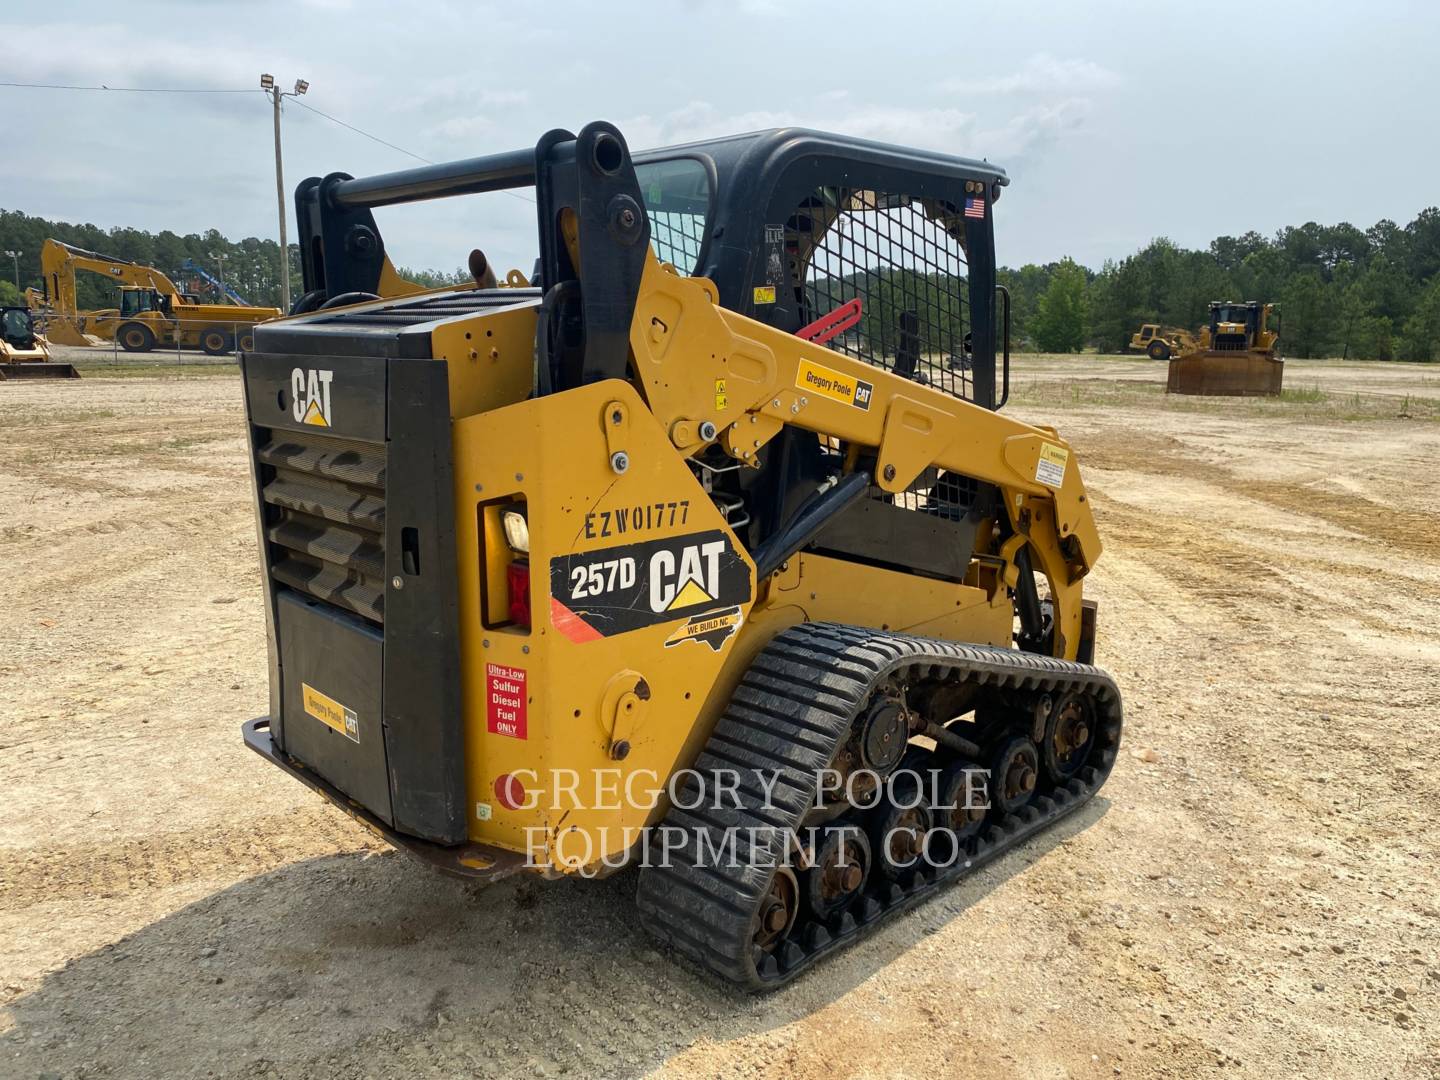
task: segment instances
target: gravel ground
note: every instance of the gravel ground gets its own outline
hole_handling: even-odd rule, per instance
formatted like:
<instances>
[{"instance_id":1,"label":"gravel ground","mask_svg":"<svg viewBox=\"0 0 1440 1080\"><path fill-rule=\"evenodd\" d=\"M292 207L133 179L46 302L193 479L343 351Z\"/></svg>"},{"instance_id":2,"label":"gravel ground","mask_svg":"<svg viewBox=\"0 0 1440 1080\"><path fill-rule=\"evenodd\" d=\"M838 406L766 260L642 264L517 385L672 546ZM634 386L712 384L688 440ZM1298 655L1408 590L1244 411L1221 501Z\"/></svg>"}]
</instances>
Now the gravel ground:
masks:
<instances>
[{"instance_id":1,"label":"gravel ground","mask_svg":"<svg viewBox=\"0 0 1440 1080\"><path fill-rule=\"evenodd\" d=\"M1101 601L1099 657L1127 694L1126 749L1101 797L1058 827L771 997L743 998L657 950L635 926L632 873L597 883L511 881L484 890L432 876L242 749L238 724L266 708L263 628L238 387L233 371L0 386L0 612L0 781L10 808L0 818L0 1076L581 1076L963 1077L1433 1077L1440 1074L1440 902L1436 896L1435 774L1423 749L1440 736L1440 513L1440 370L1394 365L1291 362L1286 401L1165 399L1162 367L1135 360L1016 359L1012 412L1060 428L1078 450L1106 548L1089 592Z\"/></svg>"}]
</instances>

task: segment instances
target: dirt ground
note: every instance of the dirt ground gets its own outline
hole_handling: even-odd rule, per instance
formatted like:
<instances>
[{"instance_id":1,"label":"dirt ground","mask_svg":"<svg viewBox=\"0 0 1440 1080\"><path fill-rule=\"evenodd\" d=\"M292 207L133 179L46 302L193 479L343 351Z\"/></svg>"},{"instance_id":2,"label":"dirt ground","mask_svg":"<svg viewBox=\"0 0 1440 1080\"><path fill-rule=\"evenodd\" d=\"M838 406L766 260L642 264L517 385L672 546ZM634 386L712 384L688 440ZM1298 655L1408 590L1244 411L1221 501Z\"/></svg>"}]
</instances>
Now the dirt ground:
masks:
<instances>
[{"instance_id":1,"label":"dirt ground","mask_svg":"<svg viewBox=\"0 0 1440 1080\"><path fill-rule=\"evenodd\" d=\"M483 890L431 876L242 748L238 725L266 708L263 626L237 378L231 369L0 387L0 792L0 1075L7 1077L757 1076L838 1077L1433 1077L1440 1074L1440 900L1437 896L1436 772L1427 750L1440 736L1440 367L1291 362L1284 401L1165 399L1162 367L1140 360L1016 358L1011 412L1059 428L1077 449L1106 548L1089 587L1101 603L1099 657L1126 693L1126 747L1108 786L1082 813L771 997L744 998L656 950L635 923L631 873L600 883L509 882Z\"/></svg>"}]
</instances>

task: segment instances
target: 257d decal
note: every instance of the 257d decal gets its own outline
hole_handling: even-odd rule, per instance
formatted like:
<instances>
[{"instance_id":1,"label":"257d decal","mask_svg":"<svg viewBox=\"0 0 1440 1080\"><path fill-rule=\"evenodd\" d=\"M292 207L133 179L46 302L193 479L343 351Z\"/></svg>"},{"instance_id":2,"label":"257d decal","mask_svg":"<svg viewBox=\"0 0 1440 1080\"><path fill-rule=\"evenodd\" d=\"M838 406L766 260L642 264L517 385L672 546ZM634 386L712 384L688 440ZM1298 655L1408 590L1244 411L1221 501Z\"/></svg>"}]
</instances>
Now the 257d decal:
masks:
<instances>
[{"instance_id":1,"label":"257d decal","mask_svg":"<svg viewBox=\"0 0 1440 1080\"><path fill-rule=\"evenodd\" d=\"M687 618L698 627L706 614L734 608L736 617L687 637L718 650L739 625L738 608L751 599L749 569L724 531L709 531L556 557L551 560L552 623L571 640L587 641Z\"/></svg>"}]
</instances>

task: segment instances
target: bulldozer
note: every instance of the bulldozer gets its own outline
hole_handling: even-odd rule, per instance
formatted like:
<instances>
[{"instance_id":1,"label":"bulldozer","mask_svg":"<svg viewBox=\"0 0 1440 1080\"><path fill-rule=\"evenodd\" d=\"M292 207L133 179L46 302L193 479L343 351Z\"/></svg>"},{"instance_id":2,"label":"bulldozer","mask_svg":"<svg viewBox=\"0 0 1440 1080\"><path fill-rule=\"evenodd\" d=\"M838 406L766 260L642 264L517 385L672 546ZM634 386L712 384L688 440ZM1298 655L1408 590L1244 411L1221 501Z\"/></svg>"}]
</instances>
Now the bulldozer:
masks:
<instances>
[{"instance_id":1,"label":"bulldozer","mask_svg":"<svg viewBox=\"0 0 1440 1080\"><path fill-rule=\"evenodd\" d=\"M201 303L195 294L182 293L166 275L157 269L47 239L41 248L42 302L47 317L47 334L58 343L74 345L102 345L113 339L129 352L147 352L159 347L198 348L213 356L253 346L253 328L257 323L280 316L279 308ZM83 312L77 306L75 272L86 271L101 274L120 288L119 309Z\"/></svg>"},{"instance_id":2,"label":"bulldozer","mask_svg":"<svg viewBox=\"0 0 1440 1080\"><path fill-rule=\"evenodd\" d=\"M1217 396L1278 396L1282 390L1284 365L1279 353L1279 318L1274 305L1253 301L1213 301L1210 306L1210 322L1195 339L1186 337L1169 360L1166 393ZM1275 318L1274 330L1269 327L1272 314Z\"/></svg>"},{"instance_id":3,"label":"bulldozer","mask_svg":"<svg viewBox=\"0 0 1440 1080\"><path fill-rule=\"evenodd\" d=\"M79 373L72 364L53 360L45 337L37 332L33 318L28 308L19 306L2 306L0 310L0 380L35 378L80 378Z\"/></svg>"},{"instance_id":4,"label":"bulldozer","mask_svg":"<svg viewBox=\"0 0 1440 1080\"><path fill-rule=\"evenodd\" d=\"M517 874L592 879L634 867L640 922L676 953L753 992L775 989L1073 813L1097 792L1115 764L1123 727L1120 689L1094 662L1098 609L1082 590L1102 548L1075 451L1056 431L1008 417L1010 296L995 280L994 212L1009 176L991 163L802 129L772 130L633 154L613 124L547 132L535 146L389 174L311 178L296 190L307 311L260 325L242 363L269 654L269 712L242 725L247 747L428 867L483 883ZM538 262L519 282L384 297L385 246L373 209L519 189L536 203Z\"/></svg>"}]
</instances>

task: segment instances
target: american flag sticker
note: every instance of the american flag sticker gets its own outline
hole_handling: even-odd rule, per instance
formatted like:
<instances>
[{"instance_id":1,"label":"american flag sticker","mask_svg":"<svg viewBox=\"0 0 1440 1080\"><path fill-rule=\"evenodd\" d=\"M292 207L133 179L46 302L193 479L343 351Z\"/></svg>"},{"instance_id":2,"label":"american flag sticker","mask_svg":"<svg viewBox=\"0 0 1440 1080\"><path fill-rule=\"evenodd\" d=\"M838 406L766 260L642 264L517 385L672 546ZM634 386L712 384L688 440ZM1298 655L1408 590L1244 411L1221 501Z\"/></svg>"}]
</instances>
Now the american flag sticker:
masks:
<instances>
[{"instance_id":1,"label":"american flag sticker","mask_svg":"<svg viewBox=\"0 0 1440 1080\"><path fill-rule=\"evenodd\" d=\"M980 219L984 220L985 215L985 201L983 197L967 197L965 200L964 215L967 218Z\"/></svg>"}]
</instances>

